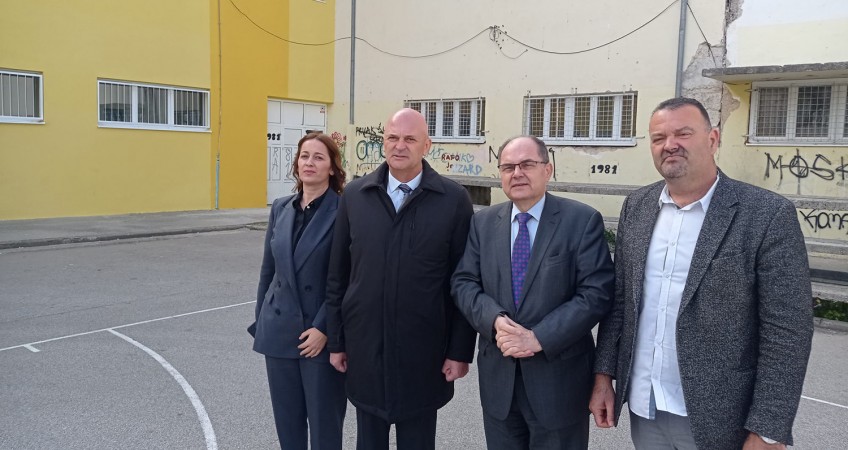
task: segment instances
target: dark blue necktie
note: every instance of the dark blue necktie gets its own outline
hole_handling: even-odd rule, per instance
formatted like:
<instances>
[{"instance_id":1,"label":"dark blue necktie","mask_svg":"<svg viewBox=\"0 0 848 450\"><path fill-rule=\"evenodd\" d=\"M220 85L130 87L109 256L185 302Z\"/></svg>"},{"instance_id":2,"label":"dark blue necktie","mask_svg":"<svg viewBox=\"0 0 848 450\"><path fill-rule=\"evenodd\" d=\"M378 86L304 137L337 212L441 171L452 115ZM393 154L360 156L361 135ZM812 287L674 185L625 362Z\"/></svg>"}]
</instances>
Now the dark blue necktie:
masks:
<instances>
[{"instance_id":1,"label":"dark blue necktie","mask_svg":"<svg viewBox=\"0 0 848 450\"><path fill-rule=\"evenodd\" d=\"M517 311L519 307L521 294L524 282L526 271L530 256L531 248L529 232L527 222L532 216L528 213L519 213L517 216L519 227L518 233L514 242L512 253L512 287L514 304Z\"/></svg>"},{"instance_id":2,"label":"dark blue necktie","mask_svg":"<svg viewBox=\"0 0 848 450\"><path fill-rule=\"evenodd\" d=\"M408 185L404 184L401 184L397 187L403 192L403 197L400 204L397 209L398 210L403 206L408 198L409 194L413 191L412 190Z\"/></svg>"}]
</instances>

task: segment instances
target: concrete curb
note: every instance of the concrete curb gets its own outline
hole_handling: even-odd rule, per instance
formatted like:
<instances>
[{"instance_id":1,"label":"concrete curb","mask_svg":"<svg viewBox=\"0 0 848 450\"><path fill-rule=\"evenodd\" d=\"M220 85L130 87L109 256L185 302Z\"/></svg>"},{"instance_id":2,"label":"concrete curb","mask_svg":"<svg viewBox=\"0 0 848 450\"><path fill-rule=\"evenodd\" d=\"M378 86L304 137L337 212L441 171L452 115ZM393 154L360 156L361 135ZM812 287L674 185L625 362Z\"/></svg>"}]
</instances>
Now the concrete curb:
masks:
<instances>
[{"instance_id":1,"label":"concrete curb","mask_svg":"<svg viewBox=\"0 0 848 450\"><path fill-rule=\"evenodd\" d=\"M143 232L138 232L122 234L91 236L77 236L54 238L36 239L8 242L0 242L0 250L22 248L26 248L70 244L98 242L121 240L178 235L204 233L236 230L244 228L257 229L264 229L264 224L262 228L254 228L255 224L249 224L224 225L183 229Z\"/></svg>"},{"instance_id":2,"label":"concrete curb","mask_svg":"<svg viewBox=\"0 0 848 450\"><path fill-rule=\"evenodd\" d=\"M815 317L814 320L814 324L816 328L820 328L829 330L834 331L848 333L848 322L838 321Z\"/></svg>"}]
</instances>

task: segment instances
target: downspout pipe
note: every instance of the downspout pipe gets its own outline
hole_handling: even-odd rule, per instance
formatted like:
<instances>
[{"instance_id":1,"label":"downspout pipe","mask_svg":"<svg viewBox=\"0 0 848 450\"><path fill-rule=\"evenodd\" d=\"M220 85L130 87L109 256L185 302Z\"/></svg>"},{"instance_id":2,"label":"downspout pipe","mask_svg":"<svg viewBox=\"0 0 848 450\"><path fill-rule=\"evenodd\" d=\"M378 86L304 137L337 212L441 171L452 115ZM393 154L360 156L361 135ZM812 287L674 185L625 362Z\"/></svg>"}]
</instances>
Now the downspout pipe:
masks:
<instances>
[{"instance_id":1,"label":"downspout pipe","mask_svg":"<svg viewBox=\"0 0 848 450\"><path fill-rule=\"evenodd\" d=\"M680 97L682 92L682 81L684 70L684 50L685 44L686 22L688 7L688 0L680 0L680 8L679 31L678 41L677 64L675 87L675 97Z\"/></svg>"},{"instance_id":2,"label":"downspout pipe","mask_svg":"<svg viewBox=\"0 0 848 450\"><path fill-rule=\"evenodd\" d=\"M214 197L214 209L219 211L220 189L220 172L221 150L222 118L222 104L223 100L222 89L222 79L223 75L222 68L222 30L221 7L221 1L217 0L218 24L218 48L219 52L218 57L218 73L219 77L218 84L218 115L216 149L216 155Z\"/></svg>"},{"instance_id":3,"label":"downspout pipe","mask_svg":"<svg viewBox=\"0 0 848 450\"><path fill-rule=\"evenodd\" d=\"M356 0L351 0L351 14L350 63L350 77L349 100L349 124L352 125L355 123L354 112L354 103L355 95L354 91L355 81L355 59L356 37Z\"/></svg>"}]
</instances>

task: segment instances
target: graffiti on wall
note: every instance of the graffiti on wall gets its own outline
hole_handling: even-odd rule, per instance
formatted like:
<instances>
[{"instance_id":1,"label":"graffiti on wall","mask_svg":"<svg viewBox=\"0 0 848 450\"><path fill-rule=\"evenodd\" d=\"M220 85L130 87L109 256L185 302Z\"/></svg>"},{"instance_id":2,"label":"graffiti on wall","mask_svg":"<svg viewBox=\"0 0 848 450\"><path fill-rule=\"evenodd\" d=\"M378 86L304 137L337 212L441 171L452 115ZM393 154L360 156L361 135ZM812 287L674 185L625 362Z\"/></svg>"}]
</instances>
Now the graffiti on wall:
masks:
<instances>
[{"instance_id":1,"label":"graffiti on wall","mask_svg":"<svg viewBox=\"0 0 848 450\"><path fill-rule=\"evenodd\" d=\"M765 178L770 178L774 171L781 181L784 177L785 172L799 180L807 178L812 175L827 181L837 180L844 181L848 176L848 162L846 162L844 157L840 157L838 161L833 161L824 155L818 154L811 158L806 158L800 154L800 150L796 148L796 154L787 161L784 161L783 156L778 154L776 158L767 152L765 153L766 159Z\"/></svg>"},{"instance_id":2,"label":"graffiti on wall","mask_svg":"<svg viewBox=\"0 0 848 450\"><path fill-rule=\"evenodd\" d=\"M383 139L384 129L381 123L377 123L379 124L376 126L356 127L356 136L362 136L364 140L373 143L382 143Z\"/></svg>"},{"instance_id":3,"label":"graffiti on wall","mask_svg":"<svg viewBox=\"0 0 848 450\"><path fill-rule=\"evenodd\" d=\"M842 211L827 211L815 209L807 210L799 209L798 212L801 217L801 223L809 227L815 233L825 230L845 231L848 236L848 212Z\"/></svg>"}]
</instances>

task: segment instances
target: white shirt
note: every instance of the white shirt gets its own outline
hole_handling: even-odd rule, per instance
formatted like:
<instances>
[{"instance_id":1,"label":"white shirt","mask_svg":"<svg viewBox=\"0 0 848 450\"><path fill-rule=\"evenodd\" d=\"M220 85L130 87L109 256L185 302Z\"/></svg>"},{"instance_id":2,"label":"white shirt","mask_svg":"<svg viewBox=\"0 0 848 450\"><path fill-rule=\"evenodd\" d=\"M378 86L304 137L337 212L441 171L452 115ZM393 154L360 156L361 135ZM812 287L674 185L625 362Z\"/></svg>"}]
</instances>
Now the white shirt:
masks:
<instances>
[{"instance_id":1,"label":"white shirt","mask_svg":"<svg viewBox=\"0 0 848 450\"><path fill-rule=\"evenodd\" d=\"M545 200L545 196L541 196L543 197L527 211L531 216L527 223L530 240L530 248L532 249L538 227L540 217L544 208ZM511 214L511 231L510 252L511 252L520 227L516 216L522 212L513 203Z\"/></svg>"},{"instance_id":2,"label":"white shirt","mask_svg":"<svg viewBox=\"0 0 848 450\"><path fill-rule=\"evenodd\" d=\"M696 244L718 180L700 200L681 208L676 207L665 186L658 201L660 210L649 245L643 283L643 296L637 331L630 382L628 401L632 412L647 419L654 419L656 409L680 416L687 416L678 364L676 334L678 312Z\"/></svg>"},{"instance_id":3,"label":"white shirt","mask_svg":"<svg viewBox=\"0 0 848 450\"><path fill-rule=\"evenodd\" d=\"M405 184L410 187L414 191L419 186L422 178L423 171L418 173L418 175L408 182L404 183L401 182L391 175L390 170L388 173L387 192L394 205L396 211L398 211L403 203L404 199L404 192L398 188L401 184ZM411 191L409 195L413 195Z\"/></svg>"}]
</instances>

